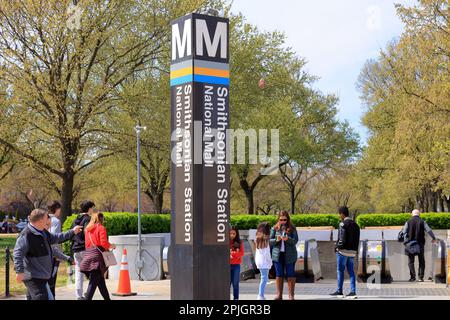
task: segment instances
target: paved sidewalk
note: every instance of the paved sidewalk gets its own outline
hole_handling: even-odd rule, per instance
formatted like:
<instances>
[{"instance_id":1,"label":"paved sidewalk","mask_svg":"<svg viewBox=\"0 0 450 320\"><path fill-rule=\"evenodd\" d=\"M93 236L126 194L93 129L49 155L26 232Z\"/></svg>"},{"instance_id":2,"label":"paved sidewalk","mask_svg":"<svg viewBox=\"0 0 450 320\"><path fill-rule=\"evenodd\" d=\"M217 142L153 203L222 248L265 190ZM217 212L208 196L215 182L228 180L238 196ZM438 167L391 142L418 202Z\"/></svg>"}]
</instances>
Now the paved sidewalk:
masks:
<instances>
[{"instance_id":1,"label":"paved sidewalk","mask_svg":"<svg viewBox=\"0 0 450 320\"><path fill-rule=\"evenodd\" d=\"M358 299L362 300L450 300L450 290L446 288L445 284L437 284L429 281L421 283L398 282L390 284L383 284L377 289L369 289L366 283L357 283ZM123 297L113 296L111 293L117 291L119 281L107 280L107 285L110 292L112 300L166 300L170 299L170 280L152 281L131 281L131 285L132 291L139 294L135 296ZM327 295L335 290L335 281L329 280L323 280L317 283L296 283L296 299L301 300L330 300L343 299L331 297ZM259 281L257 278L240 282L240 300L255 300L257 295ZM56 298L59 300L75 300L74 289L74 285L72 284L65 287L56 288ZM270 280L266 288L266 299L271 300L275 297L275 285L274 280ZM344 293L348 292L350 282L346 281L344 287ZM93 300L102 300L101 296L97 290ZM24 300L26 296L18 296L10 299L20 300ZM287 284L285 284L284 295L287 299Z\"/></svg>"}]
</instances>

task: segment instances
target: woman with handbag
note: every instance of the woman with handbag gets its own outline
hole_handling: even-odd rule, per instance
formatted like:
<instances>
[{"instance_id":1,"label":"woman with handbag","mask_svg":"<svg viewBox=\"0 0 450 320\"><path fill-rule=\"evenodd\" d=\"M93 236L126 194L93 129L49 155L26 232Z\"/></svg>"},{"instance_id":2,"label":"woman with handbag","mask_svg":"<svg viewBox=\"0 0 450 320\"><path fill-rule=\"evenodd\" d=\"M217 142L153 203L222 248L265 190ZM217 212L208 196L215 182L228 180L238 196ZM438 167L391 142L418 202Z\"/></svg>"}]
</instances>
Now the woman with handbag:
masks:
<instances>
[{"instance_id":1,"label":"woman with handbag","mask_svg":"<svg viewBox=\"0 0 450 320\"><path fill-rule=\"evenodd\" d=\"M97 286L104 300L110 300L109 292L108 291L105 280L105 274L109 265L113 265L108 260L109 249L115 249L115 245L108 242L107 232L105 227L103 225L103 213L92 213L90 221L85 230L85 244L86 250L82 261L80 265L80 270L89 278L89 283L86 294L86 300L92 300L94 294ZM107 263L104 262L106 258Z\"/></svg>"}]
</instances>

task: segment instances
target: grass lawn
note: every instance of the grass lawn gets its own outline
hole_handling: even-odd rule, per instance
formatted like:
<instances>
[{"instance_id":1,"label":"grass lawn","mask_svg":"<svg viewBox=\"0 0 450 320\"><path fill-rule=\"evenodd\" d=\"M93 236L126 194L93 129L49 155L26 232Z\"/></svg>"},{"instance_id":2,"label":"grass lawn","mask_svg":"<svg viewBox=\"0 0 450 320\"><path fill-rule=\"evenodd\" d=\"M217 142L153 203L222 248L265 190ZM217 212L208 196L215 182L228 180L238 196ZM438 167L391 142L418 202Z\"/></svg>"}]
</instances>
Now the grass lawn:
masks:
<instances>
[{"instance_id":1,"label":"grass lawn","mask_svg":"<svg viewBox=\"0 0 450 320\"><path fill-rule=\"evenodd\" d=\"M4 298L5 292L5 250L8 245L12 256L13 251L18 234L0 234L0 298ZM17 283L15 279L15 273L12 259L10 262L10 292L11 296L25 294L26 290L25 286L21 283ZM68 285L67 262L62 262L59 267L57 281L57 287L64 286Z\"/></svg>"}]
</instances>

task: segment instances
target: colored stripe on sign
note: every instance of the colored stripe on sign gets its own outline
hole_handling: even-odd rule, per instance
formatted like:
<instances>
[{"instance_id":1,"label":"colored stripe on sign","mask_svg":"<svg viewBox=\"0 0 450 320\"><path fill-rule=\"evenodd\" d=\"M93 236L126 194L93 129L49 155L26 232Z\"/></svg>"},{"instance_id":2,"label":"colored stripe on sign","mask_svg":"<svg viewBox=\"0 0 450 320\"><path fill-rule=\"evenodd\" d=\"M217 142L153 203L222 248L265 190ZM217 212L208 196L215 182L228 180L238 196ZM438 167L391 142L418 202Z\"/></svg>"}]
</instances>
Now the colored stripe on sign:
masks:
<instances>
[{"instance_id":1,"label":"colored stripe on sign","mask_svg":"<svg viewBox=\"0 0 450 320\"><path fill-rule=\"evenodd\" d=\"M192 74L190 74L188 75L176 78L170 80L170 86L175 86L180 85L186 83L192 82L193 81L193 77Z\"/></svg>"},{"instance_id":2,"label":"colored stripe on sign","mask_svg":"<svg viewBox=\"0 0 450 320\"><path fill-rule=\"evenodd\" d=\"M172 70L170 73L170 78L173 79L181 77L192 74L192 67L186 67L188 68L184 68L176 70Z\"/></svg>"},{"instance_id":3,"label":"colored stripe on sign","mask_svg":"<svg viewBox=\"0 0 450 320\"><path fill-rule=\"evenodd\" d=\"M228 78L229 76L229 71L227 70L223 70L207 68L195 67L194 70L194 74L197 75L202 75L218 77L224 78Z\"/></svg>"},{"instance_id":4,"label":"colored stripe on sign","mask_svg":"<svg viewBox=\"0 0 450 320\"><path fill-rule=\"evenodd\" d=\"M198 82L212 84L229 85L229 78L216 77L212 76L196 75L194 75L194 82Z\"/></svg>"}]
</instances>

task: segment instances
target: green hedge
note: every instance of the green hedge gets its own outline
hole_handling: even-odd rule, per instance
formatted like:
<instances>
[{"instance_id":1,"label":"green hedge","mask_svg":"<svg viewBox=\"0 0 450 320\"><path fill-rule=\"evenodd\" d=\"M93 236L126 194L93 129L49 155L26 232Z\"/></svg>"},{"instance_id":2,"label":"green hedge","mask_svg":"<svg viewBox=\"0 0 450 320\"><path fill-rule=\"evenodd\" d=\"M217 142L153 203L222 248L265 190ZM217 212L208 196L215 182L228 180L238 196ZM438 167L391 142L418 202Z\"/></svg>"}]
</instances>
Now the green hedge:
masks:
<instances>
[{"instance_id":1,"label":"green hedge","mask_svg":"<svg viewBox=\"0 0 450 320\"><path fill-rule=\"evenodd\" d=\"M363 214L358 216L356 220L358 224L361 228L376 226L402 226L411 218L411 214L407 213L403 213L401 214ZM420 215L427 223L432 229L450 229L450 213L424 213Z\"/></svg>"},{"instance_id":2,"label":"green hedge","mask_svg":"<svg viewBox=\"0 0 450 320\"><path fill-rule=\"evenodd\" d=\"M104 213L105 217L105 224L109 235L137 234L137 213L118 212L116 213ZM376 226L402 226L412 216L406 212L401 214L362 214L357 217L356 221L361 228ZM338 227L339 222L339 218L337 214L299 214L290 216L293 224L298 227L329 226ZM170 214L142 214L142 233L166 233L170 232ZM231 215L231 224L237 226L242 230L253 229L257 227L259 223L268 221L272 226L276 223L277 215ZM420 215L429 225L432 229L450 229L450 213L425 213ZM63 226L63 230L68 230L77 215L72 215L67 218Z\"/></svg>"},{"instance_id":3,"label":"green hedge","mask_svg":"<svg viewBox=\"0 0 450 320\"><path fill-rule=\"evenodd\" d=\"M104 213L104 223L109 235L116 235L137 234L138 217L136 213L116 212L118 213ZM157 214L143 214L141 220L142 232L143 234L154 233L166 233L170 232L170 215L164 214L159 215ZM77 215L68 216L63 225L63 230L65 231L69 230ZM70 242L65 242L63 245L63 249L66 254L70 254Z\"/></svg>"},{"instance_id":4,"label":"green hedge","mask_svg":"<svg viewBox=\"0 0 450 320\"><path fill-rule=\"evenodd\" d=\"M109 235L137 234L138 217L136 213L116 212L118 213L104 213L105 222L104 223ZM143 234L152 233L166 233L170 232L170 215L164 214L144 214L141 219L142 231ZM68 230L72 224L76 217L76 215L70 215L63 224L63 230Z\"/></svg>"},{"instance_id":5,"label":"green hedge","mask_svg":"<svg viewBox=\"0 0 450 320\"><path fill-rule=\"evenodd\" d=\"M105 217L105 224L109 235L137 234L137 213L132 213L120 212L122 213L104 213ZM294 225L299 227L314 226L330 226L337 227L339 222L338 214L302 214L290 216ZM142 214L142 233L165 233L170 232L170 215L166 214L159 215L155 214ZM268 221L272 226L277 220L277 215L231 215L231 223L238 226L239 229L243 230L256 228L259 223ZM68 230L77 216L73 215L67 218L63 226L63 230Z\"/></svg>"}]
</instances>

